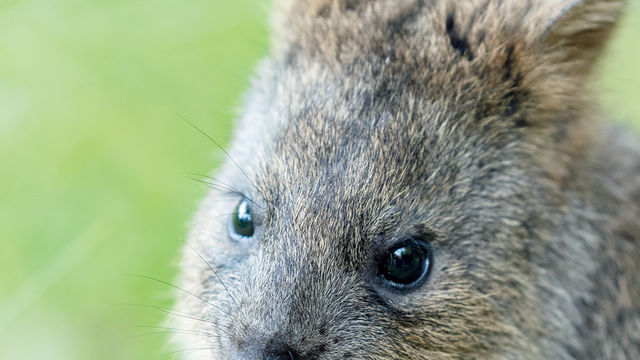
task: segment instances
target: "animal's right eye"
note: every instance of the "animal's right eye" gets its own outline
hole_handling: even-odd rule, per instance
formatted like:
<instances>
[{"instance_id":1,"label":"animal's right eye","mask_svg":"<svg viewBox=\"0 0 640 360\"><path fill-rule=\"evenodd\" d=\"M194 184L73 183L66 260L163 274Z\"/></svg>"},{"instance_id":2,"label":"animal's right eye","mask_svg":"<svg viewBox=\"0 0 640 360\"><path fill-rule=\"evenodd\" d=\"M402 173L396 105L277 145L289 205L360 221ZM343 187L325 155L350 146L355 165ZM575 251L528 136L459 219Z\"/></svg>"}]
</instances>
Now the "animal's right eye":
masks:
<instances>
[{"instance_id":1,"label":"animal's right eye","mask_svg":"<svg viewBox=\"0 0 640 360\"><path fill-rule=\"evenodd\" d=\"M247 200L245 198L239 202L234 211L231 218L230 225L230 234L232 238L236 239L249 238L253 236L255 232L255 227L253 218L249 204Z\"/></svg>"},{"instance_id":2,"label":"animal's right eye","mask_svg":"<svg viewBox=\"0 0 640 360\"><path fill-rule=\"evenodd\" d=\"M384 258L378 264L378 275L386 280L385 281L394 287L400 289L408 289L415 286L421 282L421 280L427 277L430 269L432 256L428 245L422 242L413 239L409 239L387 251Z\"/></svg>"}]
</instances>

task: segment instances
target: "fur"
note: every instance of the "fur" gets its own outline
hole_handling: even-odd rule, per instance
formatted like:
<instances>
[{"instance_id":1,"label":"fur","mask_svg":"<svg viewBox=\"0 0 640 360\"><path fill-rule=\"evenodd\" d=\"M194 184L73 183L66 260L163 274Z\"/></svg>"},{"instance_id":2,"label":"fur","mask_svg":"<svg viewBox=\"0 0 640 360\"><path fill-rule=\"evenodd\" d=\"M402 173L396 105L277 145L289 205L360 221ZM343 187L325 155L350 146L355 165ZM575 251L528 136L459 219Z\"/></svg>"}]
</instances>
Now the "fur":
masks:
<instances>
[{"instance_id":1,"label":"fur","mask_svg":"<svg viewBox=\"0 0 640 360\"><path fill-rule=\"evenodd\" d=\"M187 359L640 359L640 141L609 125L589 93L586 83L626 2L617 0L466 0L279 0L274 4L272 51L259 67L237 127L227 163L219 171L216 179L237 189L251 200L258 230L252 239L238 244L227 236L229 215L241 198L214 189L202 204L183 254L180 286L190 293L180 294L175 310L192 318L179 317L176 326L194 333L177 337ZM417 289L405 293L378 286L373 280L372 255L415 233L428 234L435 257L429 279Z\"/></svg>"}]
</instances>

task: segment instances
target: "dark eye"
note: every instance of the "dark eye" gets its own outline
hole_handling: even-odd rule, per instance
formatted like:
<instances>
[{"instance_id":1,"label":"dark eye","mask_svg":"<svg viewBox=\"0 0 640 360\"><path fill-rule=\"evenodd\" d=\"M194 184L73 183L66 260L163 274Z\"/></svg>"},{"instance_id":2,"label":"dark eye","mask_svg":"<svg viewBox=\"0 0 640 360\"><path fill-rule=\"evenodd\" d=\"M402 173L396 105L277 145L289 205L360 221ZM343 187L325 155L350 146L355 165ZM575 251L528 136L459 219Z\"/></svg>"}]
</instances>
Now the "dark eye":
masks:
<instances>
[{"instance_id":1,"label":"dark eye","mask_svg":"<svg viewBox=\"0 0 640 360\"><path fill-rule=\"evenodd\" d=\"M390 249L383 257L378 265L378 275L382 277L395 287L405 288L416 284L421 280L426 277L429 271L431 263L431 256L429 248L426 244L413 239L409 239Z\"/></svg>"},{"instance_id":2,"label":"dark eye","mask_svg":"<svg viewBox=\"0 0 640 360\"><path fill-rule=\"evenodd\" d=\"M239 202L234 211L231 220L230 229L235 237L245 238L252 237L255 232L255 228L253 219L248 201L244 199Z\"/></svg>"}]
</instances>

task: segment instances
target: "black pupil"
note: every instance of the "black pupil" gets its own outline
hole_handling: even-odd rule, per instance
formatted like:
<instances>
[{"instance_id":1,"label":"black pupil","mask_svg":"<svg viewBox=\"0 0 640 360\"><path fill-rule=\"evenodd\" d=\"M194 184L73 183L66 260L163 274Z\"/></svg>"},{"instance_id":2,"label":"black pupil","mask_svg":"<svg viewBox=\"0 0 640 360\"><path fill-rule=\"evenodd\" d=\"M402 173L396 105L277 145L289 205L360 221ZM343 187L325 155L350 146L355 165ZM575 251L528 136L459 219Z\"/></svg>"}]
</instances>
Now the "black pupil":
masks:
<instances>
[{"instance_id":1,"label":"black pupil","mask_svg":"<svg viewBox=\"0 0 640 360\"><path fill-rule=\"evenodd\" d=\"M412 241L410 241L390 251L387 255L386 259L380 264L379 273L388 280L394 283L404 285L408 285L420 280L429 264L429 260L425 248Z\"/></svg>"},{"instance_id":2,"label":"black pupil","mask_svg":"<svg viewBox=\"0 0 640 360\"><path fill-rule=\"evenodd\" d=\"M249 206L246 200L243 200L237 205L232 217L233 227L234 231L239 235L246 237L250 237L253 236L255 230L251 213Z\"/></svg>"}]
</instances>

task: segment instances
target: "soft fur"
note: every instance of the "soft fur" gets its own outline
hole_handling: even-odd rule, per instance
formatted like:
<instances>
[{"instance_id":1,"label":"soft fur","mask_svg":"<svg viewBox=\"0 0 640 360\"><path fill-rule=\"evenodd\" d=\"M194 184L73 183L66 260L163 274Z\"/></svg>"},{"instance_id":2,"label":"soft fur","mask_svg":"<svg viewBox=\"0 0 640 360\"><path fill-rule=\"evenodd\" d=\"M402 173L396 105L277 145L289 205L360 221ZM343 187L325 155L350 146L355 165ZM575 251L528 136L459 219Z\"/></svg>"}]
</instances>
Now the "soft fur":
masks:
<instances>
[{"instance_id":1,"label":"soft fur","mask_svg":"<svg viewBox=\"0 0 640 360\"><path fill-rule=\"evenodd\" d=\"M216 183L236 188L251 200L258 229L253 239L238 244L228 237L229 215L241 198L215 188L205 200L195 221L183 257L180 286L190 293L180 292L175 326L190 331L176 337L187 359L640 359L640 141L605 124L586 87L593 66L625 5L620 0L279 0L274 4L272 54L261 63L236 130L228 161L219 172ZM416 233L429 234L435 262L428 281L406 294L382 287L373 282L372 254Z\"/></svg>"}]
</instances>

